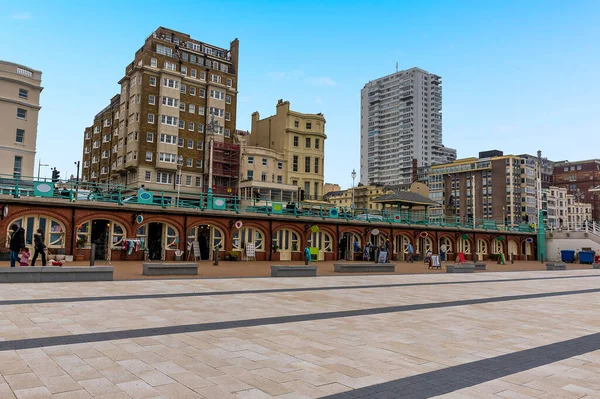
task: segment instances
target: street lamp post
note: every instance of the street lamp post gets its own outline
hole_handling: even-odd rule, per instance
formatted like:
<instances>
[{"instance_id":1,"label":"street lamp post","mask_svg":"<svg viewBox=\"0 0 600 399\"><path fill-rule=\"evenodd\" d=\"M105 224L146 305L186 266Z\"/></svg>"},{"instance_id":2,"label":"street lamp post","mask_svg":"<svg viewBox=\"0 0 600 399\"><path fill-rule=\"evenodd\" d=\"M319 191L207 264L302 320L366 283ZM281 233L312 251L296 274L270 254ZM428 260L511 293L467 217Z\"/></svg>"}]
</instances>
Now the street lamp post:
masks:
<instances>
[{"instance_id":1,"label":"street lamp post","mask_svg":"<svg viewBox=\"0 0 600 399\"><path fill-rule=\"evenodd\" d=\"M38 162L38 173L37 177L39 182L40 176L41 167L43 166L46 167L51 165L47 164L42 164L41 161L40 159Z\"/></svg>"},{"instance_id":2,"label":"street lamp post","mask_svg":"<svg viewBox=\"0 0 600 399\"><path fill-rule=\"evenodd\" d=\"M76 191L75 198L77 198L79 185L79 181L80 165L80 161L77 161L73 163L75 164L77 169L76 176L76 185L75 189Z\"/></svg>"},{"instance_id":3,"label":"street lamp post","mask_svg":"<svg viewBox=\"0 0 600 399\"><path fill-rule=\"evenodd\" d=\"M212 206L212 199L213 191L212 193L213 177L213 160L214 136L215 132L219 127L219 122L214 120L214 115L211 115L211 120L206 126L207 132L211 133L210 134L209 141L209 172L208 181L207 198L209 206Z\"/></svg>"},{"instance_id":4,"label":"street lamp post","mask_svg":"<svg viewBox=\"0 0 600 399\"><path fill-rule=\"evenodd\" d=\"M355 202L354 204L355 199L355 195L354 191L355 191L354 187L355 179L357 175L357 174L354 168L351 174L351 175L353 183L352 184L352 194L351 209L353 213L355 208Z\"/></svg>"},{"instance_id":5,"label":"street lamp post","mask_svg":"<svg viewBox=\"0 0 600 399\"><path fill-rule=\"evenodd\" d=\"M175 206L179 207L180 190L181 186L181 177L183 162L183 156L179 155L177 163L178 172L177 179L177 196Z\"/></svg>"}]
</instances>

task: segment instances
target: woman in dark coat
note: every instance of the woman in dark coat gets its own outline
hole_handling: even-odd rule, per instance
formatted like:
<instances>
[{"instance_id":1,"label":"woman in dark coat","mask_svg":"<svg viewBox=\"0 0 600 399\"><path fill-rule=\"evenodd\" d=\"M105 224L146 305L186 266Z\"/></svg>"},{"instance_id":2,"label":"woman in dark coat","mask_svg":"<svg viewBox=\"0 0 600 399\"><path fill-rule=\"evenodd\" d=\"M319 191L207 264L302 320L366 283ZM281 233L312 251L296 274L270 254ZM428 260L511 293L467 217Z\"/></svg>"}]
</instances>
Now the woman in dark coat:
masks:
<instances>
[{"instance_id":1,"label":"woman in dark coat","mask_svg":"<svg viewBox=\"0 0 600 399\"><path fill-rule=\"evenodd\" d=\"M46 259L44 237L42 229L38 229L34 235L34 257L33 255L31 266L35 266L35 263L39 254L41 254L42 262L42 266L46 266Z\"/></svg>"},{"instance_id":2,"label":"woman in dark coat","mask_svg":"<svg viewBox=\"0 0 600 399\"><path fill-rule=\"evenodd\" d=\"M11 235L9 247L10 249L10 267L15 267L15 263L20 262L19 254L21 250L25 247L25 233L24 229L16 224L12 224L11 227L12 232Z\"/></svg>"}]
</instances>

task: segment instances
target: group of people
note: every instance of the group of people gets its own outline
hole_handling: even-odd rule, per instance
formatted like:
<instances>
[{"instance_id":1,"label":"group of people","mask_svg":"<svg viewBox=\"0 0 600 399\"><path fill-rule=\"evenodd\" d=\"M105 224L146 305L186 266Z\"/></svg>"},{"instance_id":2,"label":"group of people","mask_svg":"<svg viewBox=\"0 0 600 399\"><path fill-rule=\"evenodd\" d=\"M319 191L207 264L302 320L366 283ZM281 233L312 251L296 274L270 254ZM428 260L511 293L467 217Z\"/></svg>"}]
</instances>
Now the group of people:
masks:
<instances>
[{"instance_id":1,"label":"group of people","mask_svg":"<svg viewBox=\"0 0 600 399\"><path fill-rule=\"evenodd\" d=\"M24 228L20 227L16 224L12 224L10 228L11 231L9 247L10 251L10 266L14 268L18 262L20 266L29 266L29 261L31 254L28 247L26 247L25 236L25 232ZM45 251L46 247L44 241L43 229L38 229L34 235L34 254L31 260L31 266L35 266L36 259L41 255L42 261L42 266L46 266L46 255Z\"/></svg>"},{"instance_id":2,"label":"group of people","mask_svg":"<svg viewBox=\"0 0 600 399\"><path fill-rule=\"evenodd\" d=\"M369 243L363 247L363 261L371 261L378 262L381 253L385 252L387 254L385 258L387 260L384 262L389 263L390 261L390 256L391 251L389 239L385 243L378 247L370 243Z\"/></svg>"}]
</instances>

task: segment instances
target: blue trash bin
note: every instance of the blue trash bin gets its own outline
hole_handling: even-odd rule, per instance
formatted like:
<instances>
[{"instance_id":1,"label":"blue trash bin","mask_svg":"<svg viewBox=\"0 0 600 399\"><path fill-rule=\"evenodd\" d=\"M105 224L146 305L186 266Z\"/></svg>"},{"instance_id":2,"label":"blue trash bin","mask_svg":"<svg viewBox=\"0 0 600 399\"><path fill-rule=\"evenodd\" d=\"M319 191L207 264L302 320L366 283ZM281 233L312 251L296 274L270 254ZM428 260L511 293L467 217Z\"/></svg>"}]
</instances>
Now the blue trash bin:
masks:
<instances>
[{"instance_id":1,"label":"blue trash bin","mask_svg":"<svg viewBox=\"0 0 600 399\"><path fill-rule=\"evenodd\" d=\"M594 260L594 254L596 254L592 251L580 251L579 254L579 260L580 264L593 264Z\"/></svg>"},{"instance_id":2,"label":"blue trash bin","mask_svg":"<svg viewBox=\"0 0 600 399\"><path fill-rule=\"evenodd\" d=\"M561 250L561 261L564 262L569 263L573 263L574 261L575 255L575 251L573 250Z\"/></svg>"}]
</instances>

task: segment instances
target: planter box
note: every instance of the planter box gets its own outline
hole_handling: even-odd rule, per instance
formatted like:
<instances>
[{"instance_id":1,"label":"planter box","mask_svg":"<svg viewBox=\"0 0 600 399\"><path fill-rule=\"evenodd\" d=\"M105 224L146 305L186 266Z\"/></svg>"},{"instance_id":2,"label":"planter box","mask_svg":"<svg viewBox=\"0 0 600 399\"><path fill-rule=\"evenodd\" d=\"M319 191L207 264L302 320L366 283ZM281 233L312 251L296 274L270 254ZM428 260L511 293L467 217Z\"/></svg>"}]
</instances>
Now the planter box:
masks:
<instances>
[{"instance_id":1,"label":"planter box","mask_svg":"<svg viewBox=\"0 0 600 399\"><path fill-rule=\"evenodd\" d=\"M143 275L151 276L164 275L198 275L198 263L143 263Z\"/></svg>"},{"instance_id":2,"label":"planter box","mask_svg":"<svg viewBox=\"0 0 600 399\"><path fill-rule=\"evenodd\" d=\"M81 282L104 281L113 281L114 268L110 266L76 267L61 267L51 266L39 267L26 267L0 268L0 283L29 283L52 282Z\"/></svg>"},{"instance_id":3,"label":"planter box","mask_svg":"<svg viewBox=\"0 0 600 399\"><path fill-rule=\"evenodd\" d=\"M551 262L546 264L546 269L549 270L566 270L566 263L562 262Z\"/></svg>"},{"instance_id":4,"label":"planter box","mask_svg":"<svg viewBox=\"0 0 600 399\"><path fill-rule=\"evenodd\" d=\"M380 272L384 272L391 273L395 272L395 264L385 263L334 263L334 271L342 273L361 273Z\"/></svg>"},{"instance_id":5,"label":"planter box","mask_svg":"<svg viewBox=\"0 0 600 399\"><path fill-rule=\"evenodd\" d=\"M447 273L474 273L475 269L475 264L471 263L461 263L463 264L448 265L446 266L447 270Z\"/></svg>"},{"instance_id":6,"label":"planter box","mask_svg":"<svg viewBox=\"0 0 600 399\"><path fill-rule=\"evenodd\" d=\"M316 277L317 270L317 266L281 266L275 265L271 267L271 277Z\"/></svg>"},{"instance_id":7,"label":"planter box","mask_svg":"<svg viewBox=\"0 0 600 399\"><path fill-rule=\"evenodd\" d=\"M486 263L480 262L476 262L474 266L475 266L474 269L480 271L485 271L486 269Z\"/></svg>"}]
</instances>

